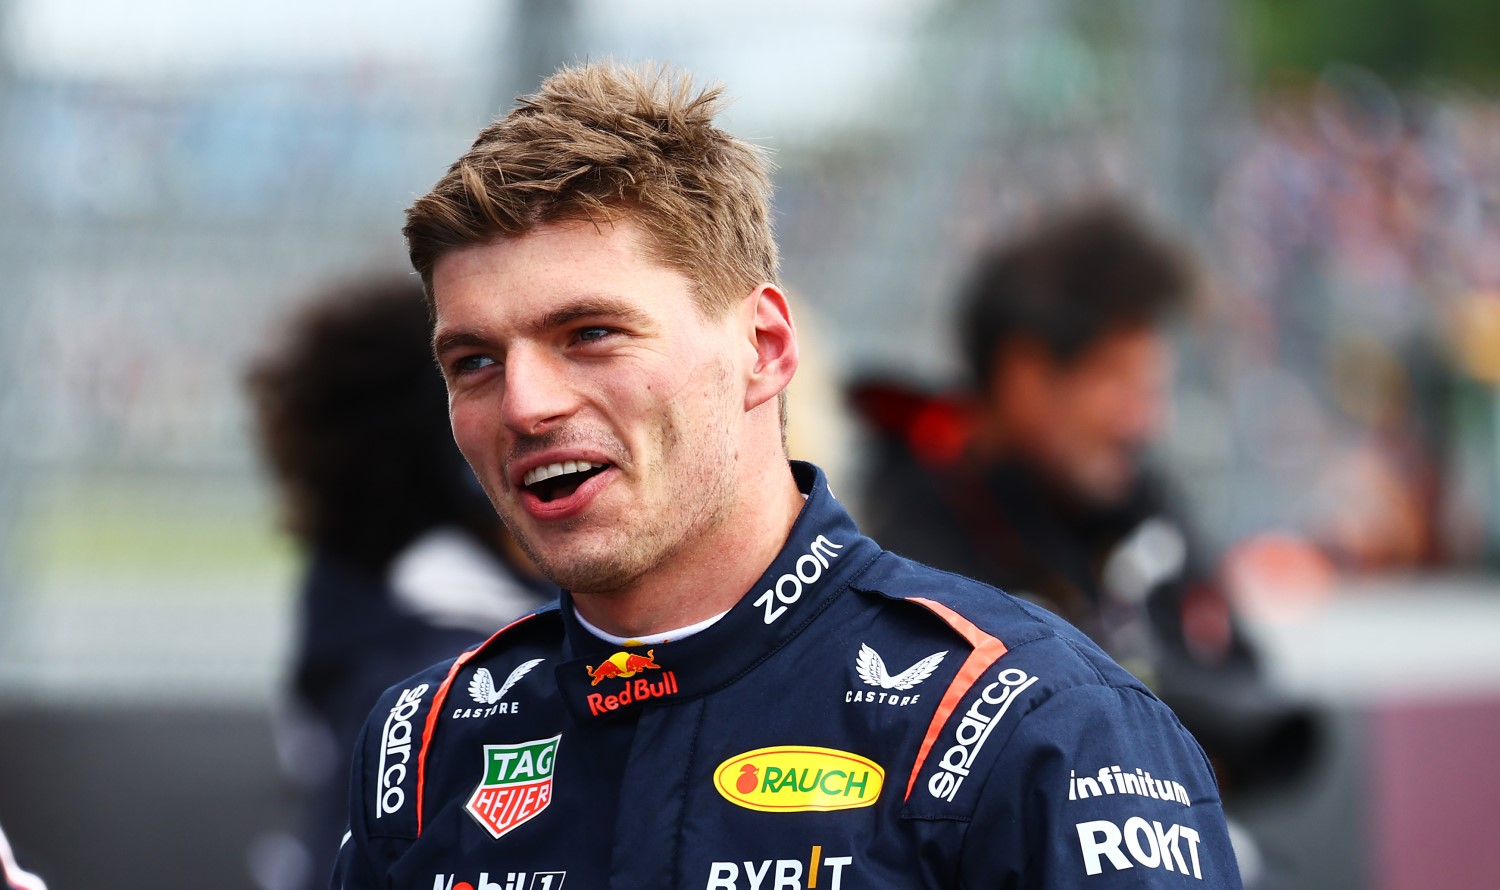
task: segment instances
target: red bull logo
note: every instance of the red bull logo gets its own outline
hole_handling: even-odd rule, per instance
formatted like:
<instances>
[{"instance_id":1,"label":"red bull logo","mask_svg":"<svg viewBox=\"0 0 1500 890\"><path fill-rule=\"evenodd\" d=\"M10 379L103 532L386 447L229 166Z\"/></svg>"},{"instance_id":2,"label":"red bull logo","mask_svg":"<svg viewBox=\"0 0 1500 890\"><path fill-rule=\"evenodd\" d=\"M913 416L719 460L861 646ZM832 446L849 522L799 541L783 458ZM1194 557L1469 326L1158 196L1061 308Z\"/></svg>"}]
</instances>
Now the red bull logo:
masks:
<instances>
[{"instance_id":1,"label":"red bull logo","mask_svg":"<svg viewBox=\"0 0 1500 890\"><path fill-rule=\"evenodd\" d=\"M594 686L606 679L619 678L630 678L645 670L660 670L660 666L654 661L654 648L643 655L621 651L614 654L596 667L585 666Z\"/></svg>"},{"instance_id":2,"label":"red bull logo","mask_svg":"<svg viewBox=\"0 0 1500 890\"><path fill-rule=\"evenodd\" d=\"M596 716L622 708L634 703L672 695L678 693L678 684L674 672L667 671L656 681L649 680L643 677L628 681L619 693L606 695L601 693L591 693L586 697L592 715Z\"/></svg>"},{"instance_id":3,"label":"red bull logo","mask_svg":"<svg viewBox=\"0 0 1500 890\"><path fill-rule=\"evenodd\" d=\"M606 679L620 679L625 681L624 688L614 694L592 693L586 697L592 716L598 716L646 700L674 695L679 691L675 672L665 671L656 680L637 675L649 670L662 671L661 667L654 659L654 648L643 654L619 651L594 667L585 666L594 687Z\"/></svg>"}]
</instances>

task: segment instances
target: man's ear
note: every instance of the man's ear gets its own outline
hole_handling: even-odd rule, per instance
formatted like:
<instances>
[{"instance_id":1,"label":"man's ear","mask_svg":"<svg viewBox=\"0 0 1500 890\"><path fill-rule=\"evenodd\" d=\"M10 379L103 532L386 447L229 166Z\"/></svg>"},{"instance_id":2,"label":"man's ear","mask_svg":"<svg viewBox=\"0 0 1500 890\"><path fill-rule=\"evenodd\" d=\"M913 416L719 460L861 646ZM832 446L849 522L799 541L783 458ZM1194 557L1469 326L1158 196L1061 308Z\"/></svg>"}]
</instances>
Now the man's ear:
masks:
<instances>
[{"instance_id":1,"label":"man's ear","mask_svg":"<svg viewBox=\"0 0 1500 890\"><path fill-rule=\"evenodd\" d=\"M744 410L750 411L780 394L791 380L799 364L797 337L785 295L775 285L763 284L747 297L752 315L751 342L755 357L749 376Z\"/></svg>"}]
</instances>

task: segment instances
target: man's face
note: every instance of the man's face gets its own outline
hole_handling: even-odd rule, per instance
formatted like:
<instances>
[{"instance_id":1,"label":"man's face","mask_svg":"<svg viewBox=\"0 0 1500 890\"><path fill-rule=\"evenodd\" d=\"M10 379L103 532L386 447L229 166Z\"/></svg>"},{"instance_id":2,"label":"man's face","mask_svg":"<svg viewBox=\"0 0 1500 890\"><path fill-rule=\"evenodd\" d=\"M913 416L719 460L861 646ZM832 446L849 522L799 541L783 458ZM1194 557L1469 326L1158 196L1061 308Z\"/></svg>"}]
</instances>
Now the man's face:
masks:
<instances>
[{"instance_id":1,"label":"man's face","mask_svg":"<svg viewBox=\"0 0 1500 890\"><path fill-rule=\"evenodd\" d=\"M1159 433L1166 415L1171 362L1169 347L1163 335L1149 328L1129 328L1106 334L1073 361L1061 363L1038 351L1031 351L1007 371L1022 391L1008 419L1010 439L1025 459L1038 463L1050 478L1074 496L1093 504L1110 505L1125 497L1139 474L1142 451Z\"/></svg>"},{"instance_id":2,"label":"man's face","mask_svg":"<svg viewBox=\"0 0 1500 890\"><path fill-rule=\"evenodd\" d=\"M532 233L455 251L438 260L433 273L437 356L448 383L455 439L510 531L543 572L561 586L577 592L608 592L668 566L685 545L723 523L731 511L735 457L744 416L745 392L737 362L751 346L735 333L739 309L710 320L697 308L689 278L645 257L638 228L624 218L612 226L572 223L545 226Z\"/></svg>"}]
</instances>

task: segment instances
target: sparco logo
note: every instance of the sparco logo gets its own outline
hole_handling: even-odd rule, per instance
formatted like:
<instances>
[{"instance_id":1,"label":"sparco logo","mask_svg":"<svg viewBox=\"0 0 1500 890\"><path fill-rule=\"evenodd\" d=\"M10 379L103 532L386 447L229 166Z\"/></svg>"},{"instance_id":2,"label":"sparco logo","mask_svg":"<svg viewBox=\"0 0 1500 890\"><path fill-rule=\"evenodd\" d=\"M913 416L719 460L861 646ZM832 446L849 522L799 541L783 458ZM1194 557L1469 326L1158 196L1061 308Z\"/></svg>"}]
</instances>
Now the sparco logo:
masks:
<instances>
[{"instance_id":1,"label":"sparco logo","mask_svg":"<svg viewBox=\"0 0 1500 890\"><path fill-rule=\"evenodd\" d=\"M404 691L390 711L383 728L381 751L378 765L376 818L399 811L404 803L404 792L401 786L405 779L411 752L412 727L410 720L420 706L422 697L429 687L426 683Z\"/></svg>"},{"instance_id":2,"label":"sparco logo","mask_svg":"<svg viewBox=\"0 0 1500 890\"><path fill-rule=\"evenodd\" d=\"M782 575L755 600L755 605L765 608L764 624L771 625L786 612L787 607L799 601L805 587L817 582L830 564L830 560L838 558L836 551L843 549L843 545L833 543L826 536L820 535L810 545L809 552L798 558L792 571Z\"/></svg>"},{"instance_id":3,"label":"sparco logo","mask_svg":"<svg viewBox=\"0 0 1500 890\"><path fill-rule=\"evenodd\" d=\"M1011 668L999 672L996 680L983 689L980 696L967 711L955 731L955 743L945 751L940 762L940 769L929 780L928 789L934 797L952 801L989 736L1016 698L1035 682L1036 678L1018 669ZM998 706L991 715L985 713L987 706Z\"/></svg>"}]
</instances>

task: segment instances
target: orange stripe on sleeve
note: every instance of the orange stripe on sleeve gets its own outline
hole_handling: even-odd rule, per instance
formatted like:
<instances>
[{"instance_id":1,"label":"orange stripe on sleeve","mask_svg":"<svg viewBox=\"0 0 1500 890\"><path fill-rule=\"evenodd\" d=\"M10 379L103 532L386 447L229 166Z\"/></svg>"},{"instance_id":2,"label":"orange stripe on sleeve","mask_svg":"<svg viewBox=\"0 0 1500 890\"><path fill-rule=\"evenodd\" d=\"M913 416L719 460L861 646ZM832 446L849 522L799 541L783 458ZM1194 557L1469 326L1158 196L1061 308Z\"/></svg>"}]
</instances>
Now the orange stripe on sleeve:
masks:
<instances>
[{"instance_id":1,"label":"orange stripe on sleeve","mask_svg":"<svg viewBox=\"0 0 1500 890\"><path fill-rule=\"evenodd\" d=\"M460 655L455 661L435 695L422 735L421 746L418 754L416 800L417 835L420 836L423 829L423 803L425 783L425 770L426 754L445 700L453 682L465 664L471 660L502 635L533 617L535 612L517 619L499 630L479 646Z\"/></svg>"},{"instance_id":2,"label":"orange stripe on sleeve","mask_svg":"<svg viewBox=\"0 0 1500 890\"><path fill-rule=\"evenodd\" d=\"M964 696L978 680L986 668L1009 651L1004 643L981 630L949 607L926 598L910 597L908 601L919 604L935 614L962 636L973 648L944 694L933 716L919 750L908 781L904 801L909 800L916 780L938 736Z\"/></svg>"}]
</instances>

